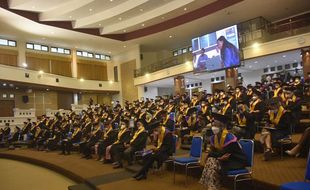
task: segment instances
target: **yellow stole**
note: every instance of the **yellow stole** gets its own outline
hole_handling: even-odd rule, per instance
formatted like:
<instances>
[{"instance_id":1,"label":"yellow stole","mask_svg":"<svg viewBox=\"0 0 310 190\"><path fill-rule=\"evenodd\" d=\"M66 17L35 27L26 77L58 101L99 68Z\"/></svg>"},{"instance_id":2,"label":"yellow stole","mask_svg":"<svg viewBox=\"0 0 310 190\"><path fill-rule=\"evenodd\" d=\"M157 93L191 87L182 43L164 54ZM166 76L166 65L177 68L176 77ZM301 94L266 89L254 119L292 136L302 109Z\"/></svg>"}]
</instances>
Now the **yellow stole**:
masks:
<instances>
[{"instance_id":1,"label":"yellow stole","mask_svg":"<svg viewBox=\"0 0 310 190\"><path fill-rule=\"evenodd\" d=\"M206 106L202 107L201 109L204 115L206 112L208 107Z\"/></svg>"},{"instance_id":2,"label":"yellow stole","mask_svg":"<svg viewBox=\"0 0 310 190\"><path fill-rule=\"evenodd\" d=\"M247 94L249 96L251 96L253 93L253 91L248 91Z\"/></svg>"},{"instance_id":3,"label":"yellow stole","mask_svg":"<svg viewBox=\"0 0 310 190\"><path fill-rule=\"evenodd\" d=\"M293 102L295 103L296 101L296 96L294 95L293 94L292 101ZM286 105L290 104L289 103L288 99L287 101L286 99Z\"/></svg>"},{"instance_id":4,"label":"yellow stole","mask_svg":"<svg viewBox=\"0 0 310 190\"><path fill-rule=\"evenodd\" d=\"M213 98L209 98L211 99L208 99L208 102L211 104L213 100Z\"/></svg>"},{"instance_id":5,"label":"yellow stole","mask_svg":"<svg viewBox=\"0 0 310 190\"><path fill-rule=\"evenodd\" d=\"M220 112L222 115L226 115L225 114L227 110L230 106L229 102Z\"/></svg>"},{"instance_id":6,"label":"yellow stole","mask_svg":"<svg viewBox=\"0 0 310 190\"><path fill-rule=\"evenodd\" d=\"M139 115L139 119L141 119L145 113L146 112L142 113Z\"/></svg>"},{"instance_id":7,"label":"yellow stole","mask_svg":"<svg viewBox=\"0 0 310 190\"><path fill-rule=\"evenodd\" d=\"M196 106L194 105L199 101L197 100L192 100L192 106Z\"/></svg>"},{"instance_id":8,"label":"yellow stole","mask_svg":"<svg viewBox=\"0 0 310 190\"><path fill-rule=\"evenodd\" d=\"M157 148L158 150L160 148L163 142L163 140L165 135L165 131L166 131L165 127L162 126L160 132L159 136L158 134Z\"/></svg>"},{"instance_id":9,"label":"yellow stole","mask_svg":"<svg viewBox=\"0 0 310 190\"><path fill-rule=\"evenodd\" d=\"M244 116L241 118L239 114L236 114L237 119L238 121L238 125L241 127L245 127L246 125L246 117Z\"/></svg>"},{"instance_id":10,"label":"yellow stole","mask_svg":"<svg viewBox=\"0 0 310 190\"><path fill-rule=\"evenodd\" d=\"M240 91L237 95L236 93L236 99L240 98L241 94Z\"/></svg>"},{"instance_id":11,"label":"yellow stole","mask_svg":"<svg viewBox=\"0 0 310 190\"><path fill-rule=\"evenodd\" d=\"M279 91L280 93L281 88L277 88L279 89L274 90L274 96L272 97L278 97Z\"/></svg>"},{"instance_id":12,"label":"yellow stole","mask_svg":"<svg viewBox=\"0 0 310 190\"><path fill-rule=\"evenodd\" d=\"M74 132L72 136L72 138L76 136L80 130L80 128L77 128Z\"/></svg>"},{"instance_id":13,"label":"yellow stole","mask_svg":"<svg viewBox=\"0 0 310 190\"><path fill-rule=\"evenodd\" d=\"M138 137L140 133L144 132L144 127L142 127L137 131L136 131L133 137L130 141L130 143L134 142L137 137Z\"/></svg>"},{"instance_id":14,"label":"yellow stole","mask_svg":"<svg viewBox=\"0 0 310 190\"><path fill-rule=\"evenodd\" d=\"M104 135L105 140L107 138L109 133L112 131L112 127L111 126L105 134ZM100 130L100 127L99 128Z\"/></svg>"},{"instance_id":15,"label":"yellow stole","mask_svg":"<svg viewBox=\"0 0 310 190\"><path fill-rule=\"evenodd\" d=\"M228 99L228 103L232 103L231 102L233 99L233 97L231 97Z\"/></svg>"},{"instance_id":16,"label":"yellow stole","mask_svg":"<svg viewBox=\"0 0 310 190\"><path fill-rule=\"evenodd\" d=\"M254 102L251 102L250 107L250 111L253 111L251 112L255 111L255 107L260 101L260 99L258 99Z\"/></svg>"},{"instance_id":17,"label":"yellow stole","mask_svg":"<svg viewBox=\"0 0 310 190\"><path fill-rule=\"evenodd\" d=\"M163 125L167 125L166 124L169 118L169 115L167 115L163 123Z\"/></svg>"},{"instance_id":18,"label":"yellow stole","mask_svg":"<svg viewBox=\"0 0 310 190\"><path fill-rule=\"evenodd\" d=\"M120 130L118 134L118 138L117 141L116 141L112 144L116 144L119 143L121 136L126 132L127 128L125 126L125 128Z\"/></svg>"},{"instance_id":19,"label":"yellow stole","mask_svg":"<svg viewBox=\"0 0 310 190\"><path fill-rule=\"evenodd\" d=\"M187 113L189 109L190 108L186 108L185 112L184 110L184 115L187 115Z\"/></svg>"},{"instance_id":20,"label":"yellow stole","mask_svg":"<svg viewBox=\"0 0 310 190\"><path fill-rule=\"evenodd\" d=\"M280 106L276 116L276 118L273 112L269 112L270 117L269 118L272 124L277 125L278 125L279 122L282 116L285 112L285 109L281 106Z\"/></svg>"},{"instance_id":21,"label":"yellow stole","mask_svg":"<svg viewBox=\"0 0 310 190\"><path fill-rule=\"evenodd\" d=\"M220 142L219 141L218 136L216 135L214 135L214 145L216 149L221 150L222 150L225 142L226 137L228 133L227 129L224 129L222 132Z\"/></svg>"}]
</instances>

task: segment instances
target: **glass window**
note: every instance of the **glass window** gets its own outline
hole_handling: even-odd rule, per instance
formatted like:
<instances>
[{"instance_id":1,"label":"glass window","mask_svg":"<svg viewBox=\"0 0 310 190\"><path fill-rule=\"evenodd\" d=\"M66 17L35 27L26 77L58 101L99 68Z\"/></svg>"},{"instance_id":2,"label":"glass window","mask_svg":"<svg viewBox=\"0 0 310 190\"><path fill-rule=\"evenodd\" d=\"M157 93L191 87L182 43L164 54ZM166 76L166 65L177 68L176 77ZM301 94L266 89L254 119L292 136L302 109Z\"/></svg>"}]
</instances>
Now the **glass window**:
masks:
<instances>
[{"instance_id":1,"label":"glass window","mask_svg":"<svg viewBox=\"0 0 310 190\"><path fill-rule=\"evenodd\" d=\"M192 51L192 47L188 47L188 51L191 52Z\"/></svg>"},{"instance_id":2,"label":"glass window","mask_svg":"<svg viewBox=\"0 0 310 190\"><path fill-rule=\"evenodd\" d=\"M82 52L80 51L78 51L76 52L77 56L82 56Z\"/></svg>"},{"instance_id":3,"label":"glass window","mask_svg":"<svg viewBox=\"0 0 310 190\"><path fill-rule=\"evenodd\" d=\"M177 51L173 51L173 56L177 56L178 54L178 52Z\"/></svg>"},{"instance_id":4,"label":"glass window","mask_svg":"<svg viewBox=\"0 0 310 190\"><path fill-rule=\"evenodd\" d=\"M71 53L69 49L65 49L64 52L64 53L70 55L68 54L72 54Z\"/></svg>"},{"instance_id":5,"label":"glass window","mask_svg":"<svg viewBox=\"0 0 310 190\"><path fill-rule=\"evenodd\" d=\"M101 55L101 59L104 60L105 60L106 57L103 55Z\"/></svg>"},{"instance_id":6,"label":"glass window","mask_svg":"<svg viewBox=\"0 0 310 190\"><path fill-rule=\"evenodd\" d=\"M88 53L88 57L93 58L93 53Z\"/></svg>"},{"instance_id":7,"label":"glass window","mask_svg":"<svg viewBox=\"0 0 310 190\"><path fill-rule=\"evenodd\" d=\"M83 51L82 54L83 57L88 57L88 52Z\"/></svg>"},{"instance_id":8,"label":"glass window","mask_svg":"<svg viewBox=\"0 0 310 190\"><path fill-rule=\"evenodd\" d=\"M182 53L187 53L187 48L183 48L185 49L182 49Z\"/></svg>"},{"instance_id":9,"label":"glass window","mask_svg":"<svg viewBox=\"0 0 310 190\"><path fill-rule=\"evenodd\" d=\"M182 54L182 50L180 50L182 49L178 50L178 55L181 55Z\"/></svg>"},{"instance_id":10,"label":"glass window","mask_svg":"<svg viewBox=\"0 0 310 190\"><path fill-rule=\"evenodd\" d=\"M57 52L57 48L55 47L51 47L51 52L56 53Z\"/></svg>"},{"instance_id":11,"label":"glass window","mask_svg":"<svg viewBox=\"0 0 310 190\"><path fill-rule=\"evenodd\" d=\"M0 45L2 45L7 46L8 44L8 40L2 39L0 39Z\"/></svg>"},{"instance_id":12,"label":"glass window","mask_svg":"<svg viewBox=\"0 0 310 190\"><path fill-rule=\"evenodd\" d=\"M12 41L10 40L8 44L10 46L16 47L16 41Z\"/></svg>"},{"instance_id":13,"label":"glass window","mask_svg":"<svg viewBox=\"0 0 310 190\"><path fill-rule=\"evenodd\" d=\"M111 57L109 56L105 56L106 58L106 60L111 60Z\"/></svg>"},{"instance_id":14,"label":"glass window","mask_svg":"<svg viewBox=\"0 0 310 190\"><path fill-rule=\"evenodd\" d=\"M48 52L46 51L48 51L48 47L46 46L41 46L41 50L44 51Z\"/></svg>"},{"instance_id":15,"label":"glass window","mask_svg":"<svg viewBox=\"0 0 310 190\"><path fill-rule=\"evenodd\" d=\"M34 50L41 50L41 45L37 44L34 44Z\"/></svg>"},{"instance_id":16,"label":"glass window","mask_svg":"<svg viewBox=\"0 0 310 190\"><path fill-rule=\"evenodd\" d=\"M62 48L58 48L58 51L56 52L63 54L64 54L64 49Z\"/></svg>"},{"instance_id":17,"label":"glass window","mask_svg":"<svg viewBox=\"0 0 310 190\"><path fill-rule=\"evenodd\" d=\"M95 58L98 59L100 59L100 55L99 54L95 54Z\"/></svg>"},{"instance_id":18,"label":"glass window","mask_svg":"<svg viewBox=\"0 0 310 190\"><path fill-rule=\"evenodd\" d=\"M33 49L34 47L34 45L30 43L27 43L26 46L27 49Z\"/></svg>"}]
</instances>

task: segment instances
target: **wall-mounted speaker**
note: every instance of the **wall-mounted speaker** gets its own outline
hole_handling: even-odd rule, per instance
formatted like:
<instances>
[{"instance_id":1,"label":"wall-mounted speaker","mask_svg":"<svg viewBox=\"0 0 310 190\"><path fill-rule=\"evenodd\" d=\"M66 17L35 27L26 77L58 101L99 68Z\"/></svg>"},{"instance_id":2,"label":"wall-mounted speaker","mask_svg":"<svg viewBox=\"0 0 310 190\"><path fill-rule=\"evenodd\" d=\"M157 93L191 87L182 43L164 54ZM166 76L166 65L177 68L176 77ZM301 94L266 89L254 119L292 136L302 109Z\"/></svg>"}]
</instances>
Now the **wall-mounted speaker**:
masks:
<instances>
[{"instance_id":1,"label":"wall-mounted speaker","mask_svg":"<svg viewBox=\"0 0 310 190\"><path fill-rule=\"evenodd\" d=\"M25 96L22 96L22 99L23 103L28 103L29 101L29 97L27 95L23 95Z\"/></svg>"},{"instance_id":2,"label":"wall-mounted speaker","mask_svg":"<svg viewBox=\"0 0 310 190\"><path fill-rule=\"evenodd\" d=\"M56 78L56 82L58 83L59 82L59 78Z\"/></svg>"},{"instance_id":3,"label":"wall-mounted speaker","mask_svg":"<svg viewBox=\"0 0 310 190\"><path fill-rule=\"evenodd\" d=\"M99 87L102 87L102 83L99 83Z\"/></svg>"},{"instance_id":4,"label":"wall-mounted speaker","mask_svg":"<svg viewBox=\"0 0 310 190\"><path fill-rule=\"evenodd\" d=\"M29 73L25 73L25 78L29 78Z\"/></svg>"},{"instance_id":5,"label":"wall-mounted speaker","mask_svg":"<svg viewBox=\"0 0 310 190\"><path fill-rule=\"evenodd\" d=\"M148 88L146 87L144 87L144 92L147 92L148 90Z\"/></svg>"}]
</instances>

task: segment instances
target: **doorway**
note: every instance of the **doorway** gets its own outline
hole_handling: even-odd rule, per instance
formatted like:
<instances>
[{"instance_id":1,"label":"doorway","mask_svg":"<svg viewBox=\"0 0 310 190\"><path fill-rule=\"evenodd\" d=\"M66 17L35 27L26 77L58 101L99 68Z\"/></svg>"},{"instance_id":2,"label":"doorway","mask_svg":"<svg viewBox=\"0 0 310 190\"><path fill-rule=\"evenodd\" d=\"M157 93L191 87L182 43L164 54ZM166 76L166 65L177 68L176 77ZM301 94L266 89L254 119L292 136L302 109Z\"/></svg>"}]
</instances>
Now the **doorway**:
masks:
<instances>
[{"instance_id":1,"label":"doorway","mask_svg":"<svg viewBox=\"0 0 310 190\"><path fill-rule=\"evenodd\" d=\"M13 100L0 100L1 109L0 110L0 117L13 117L14 115L13 109L15 108L15 101Z\"/></svg>"}]
</instances>

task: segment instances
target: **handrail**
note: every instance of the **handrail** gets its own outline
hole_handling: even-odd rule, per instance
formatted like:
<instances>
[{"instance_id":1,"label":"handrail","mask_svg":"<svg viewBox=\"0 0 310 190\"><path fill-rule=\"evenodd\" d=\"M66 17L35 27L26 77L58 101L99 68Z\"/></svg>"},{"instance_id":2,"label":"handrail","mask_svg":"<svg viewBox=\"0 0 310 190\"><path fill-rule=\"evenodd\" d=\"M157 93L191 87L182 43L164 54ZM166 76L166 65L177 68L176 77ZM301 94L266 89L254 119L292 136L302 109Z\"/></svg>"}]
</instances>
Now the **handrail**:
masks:
<instances>
[{"instance_id":1,"label":"handrail","mask_svg":"<svg viewBox=\"0 0 310 190\"><path fill-rule=\"evenodd\" d=\"M288 19L273 23L268 22L263 17L259 17L255 19L260 19L264 21L260 26L260 27L253 31L239 31L239 35L243 36L248 34L252 35L256 32L260 31L262 35L259 39L255 38L249 40L245 39L241 39L242 42L240 44L241 48L244 48L250 45L255 41L265 42L270 41L276 40L280 38L287 37L304 33L309 30L302 30L302 28L310 27L310 16L309 18L310 13L304 13L306 14L296 16ZM192 56L191 52L189 52L184 54L176 56L172 56L168 58L152 63L135 70L134 77L138 77L150 73L164 69L181 64L185 63L187 61L192 61ZM238 24L240 25L245 24L250 21L245 22ZM277 35L282 33L284 35ZM251 21L256 18L249 20Z\"/></svg>"}]
</instances>

